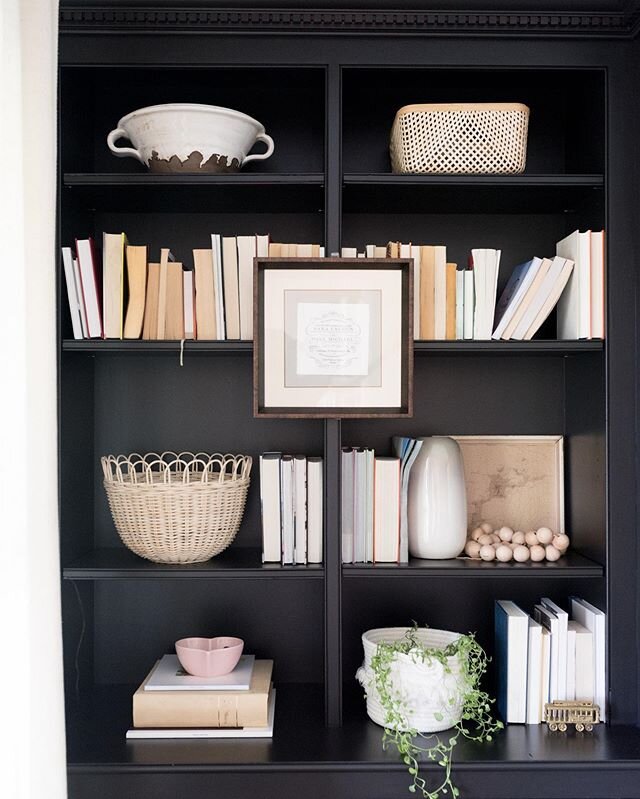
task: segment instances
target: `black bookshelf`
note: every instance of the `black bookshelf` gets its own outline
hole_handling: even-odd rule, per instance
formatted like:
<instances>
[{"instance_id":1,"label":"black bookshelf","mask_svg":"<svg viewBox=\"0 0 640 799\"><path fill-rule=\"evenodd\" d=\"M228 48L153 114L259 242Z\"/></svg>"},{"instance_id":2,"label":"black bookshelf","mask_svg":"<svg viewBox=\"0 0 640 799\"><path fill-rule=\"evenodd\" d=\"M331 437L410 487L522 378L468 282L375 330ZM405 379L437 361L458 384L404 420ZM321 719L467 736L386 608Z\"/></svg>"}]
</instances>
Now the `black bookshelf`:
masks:
<instances>
[{"instance_id":1,"label":"black bookshelf","mask_svg":"<svg viewBox=\"0 0 640 799\"><path fill-rule=\"evenodd\" d=\"M179 261L209 241L209 234L269 233L274 241L313 241L324 245L328 256L343 247L390 240L446 242L450 259L462 263L470 246L502 247L500 289L514 266L534 254L547 254L558 239L577 228L607 229L607 341L557 341L553 317L533 342L433 341L415 343L415 418L403 421L254 420L251 413L253 342L186 341L180 366L181 342L72 340L61 266L58 270L59 409L61 566L70 797L165 799L213 792L240 798L248 796L371 799L402 795L410 783L403 763L381 747L381 729L369 721L353 675L362 658L360 635L371 626L407 625L415 617L436 627L475 632L491 656L493 600L510 597L527 608L543 593L564 604L571 593L585 597L608 610L610 722L589 735L553 735L543 727L510 726L489 746L459 745L455 770L462 795L475 799L600 799L640 797L636 517L636 354L635 185L637 42L631 13L554 15L413 12L413 23L396 1L394 11L197 10L76 8L63 10L60 49L59 241L125 229L131 242L171 247ZM340 563L340 445L368 444L383 452L397 434L565 435L565 515L573 549L555 564L487 564L463 560L366 565ZM143 561L124 549L114 530L104 496L99 458L106 453L188 448L246 452L255 458L266 449L325 455L325 558L321 566L291 567L261 563L257 470L255 466L244 520L233 547L208 563L170 567ZM273 741L126 741L132 691L160 655L184 634L214 634L222 628L243 636L257 656L274 658L278 697ZM388 134L396 108L411 102L443 102L520 99L531 107L527 170L520 176L402 176L389 173ZM262 121L277 143L273 158L235 176L173 176L148 175L137 162L111 157L105 139L120 117L138 107L179 100L237 107Z\"/></svg>"}]
</instances>

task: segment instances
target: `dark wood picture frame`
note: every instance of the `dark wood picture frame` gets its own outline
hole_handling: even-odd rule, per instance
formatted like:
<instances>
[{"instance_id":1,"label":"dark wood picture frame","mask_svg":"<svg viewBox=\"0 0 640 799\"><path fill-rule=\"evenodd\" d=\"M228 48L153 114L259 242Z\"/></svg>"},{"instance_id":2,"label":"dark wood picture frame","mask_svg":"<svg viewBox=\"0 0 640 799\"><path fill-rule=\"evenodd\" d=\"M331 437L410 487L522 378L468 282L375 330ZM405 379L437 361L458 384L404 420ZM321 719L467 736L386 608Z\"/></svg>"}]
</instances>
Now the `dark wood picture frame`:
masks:
<instances>
[{"instance_id":1,"label":"dark wood picture frame","mask_svg":"<svg viewBox=\"0 0 640 799\"><path fill-rule=\"evenodd\" d=\"M314 418L329 419L352 418L394 418L411 417L413 413L413 263L412 259L312 258L254 258L254 320L253 389L254 416L264 418ZM264 270L311 269L319 270L346 269L400 271L402 276L401 290L402 294L401 321L401 404L396 407L333 407L329 408L307 407L285 407L265 406L264 365Z\"/></svg>"}]
</instances>

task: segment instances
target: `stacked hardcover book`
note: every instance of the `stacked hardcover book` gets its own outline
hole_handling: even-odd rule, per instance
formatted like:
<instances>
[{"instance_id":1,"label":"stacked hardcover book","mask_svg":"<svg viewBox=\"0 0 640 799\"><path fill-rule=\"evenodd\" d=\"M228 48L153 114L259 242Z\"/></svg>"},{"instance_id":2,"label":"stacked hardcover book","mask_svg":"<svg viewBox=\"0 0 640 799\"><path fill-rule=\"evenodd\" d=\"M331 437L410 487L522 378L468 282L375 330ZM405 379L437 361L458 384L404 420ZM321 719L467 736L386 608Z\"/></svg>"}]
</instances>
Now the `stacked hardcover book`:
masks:
<instances>
[{"instance_id":1,"label":"stacked hardcover book","mask_svg":"<svg viewBox=\"0 0 640 799\"><path fill-rule=\"evenodd\" d=\"M571 597L569 613L549 598L543 598L534 607L531 616L510 600L500 600L495 603L495 646L498 680L497 701L499 710L505 722L535 724L544 721L544 704L557 700L590 701L599 706L601 720L606 720L606 614L583 598Z\"/></svg>"},{"instance_id":2,"label":"stacked hardcover book","mask_svg":"<svg viewBox=\"0 0 640 799\"><path fill-rule=\"evenodd\" d=\"M133 728L127 731L127 739L174 738L272 737L275 705L275 690L272 683L273 660L256 660L253 655L243 655L233 671L221 677L194 677L183 671L176 655L166 654L158 661L133 696Z\"/></svg>"}]
</instances>

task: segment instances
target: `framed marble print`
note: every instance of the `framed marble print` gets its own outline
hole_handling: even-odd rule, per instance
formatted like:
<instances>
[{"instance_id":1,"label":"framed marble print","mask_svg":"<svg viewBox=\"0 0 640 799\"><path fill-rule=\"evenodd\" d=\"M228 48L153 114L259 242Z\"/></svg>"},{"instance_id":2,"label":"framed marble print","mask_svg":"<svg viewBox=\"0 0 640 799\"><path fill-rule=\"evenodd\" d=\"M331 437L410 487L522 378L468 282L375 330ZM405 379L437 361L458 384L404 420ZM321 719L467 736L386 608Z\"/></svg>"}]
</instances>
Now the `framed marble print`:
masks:
<instances>
[{"instance_id":1,"label":"framed marble print","mask_svg":"<svg viewBox=\"0 0 640 799\"><path fill-rule=\"evenodd\" d=\"M254 264L254 416L338 418L410 416L412 412L413 320L411 260L405 259L285 258L257 258Z\"/></svg>"}]
</instances>

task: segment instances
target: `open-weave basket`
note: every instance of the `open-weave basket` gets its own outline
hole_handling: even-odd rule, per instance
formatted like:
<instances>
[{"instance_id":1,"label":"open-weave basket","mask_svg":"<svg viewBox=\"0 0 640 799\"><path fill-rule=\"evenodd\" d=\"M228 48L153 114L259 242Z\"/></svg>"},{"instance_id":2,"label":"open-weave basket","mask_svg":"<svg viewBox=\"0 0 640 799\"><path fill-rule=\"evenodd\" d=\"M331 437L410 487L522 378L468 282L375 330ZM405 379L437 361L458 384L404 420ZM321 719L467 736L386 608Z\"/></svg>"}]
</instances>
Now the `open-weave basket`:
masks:
<instances>
[{"instance_id":1,"label":"open-weave basket","mask_svg":"<svg viewBox=\"0 0 640 799\"><path fill-rule=\"evenodd\" d=\"M410 654L396 653L390 667L390 686L392 694L400 699L408 728L428 733L449 729L461 720L465 688L460 661L456 655L447 658L448 672L444 668L442 663L434 658L427 662ZM374 722L385 727L387 714L381 701L372 664L379 643L394 643L402 639L410 629L409 627L371 629L362 635L364 662L357 672L356 677L364 689L367 697L367 713ZM457 633L420 627L415 633L420 643L427 648L444 649L460 637Z\"/></svg>"},{"instance_id":2,"label":"open-weave basket","mask_svg":"<svg viewBox=\"0 0 640 799\"><path fill-rule=\"evenodd\" d=\"M116 528L124 544L136 554L151 561L163 563L192 563L205 561L225 550L234 540L242 520L249 483L252 457L244 455L164 452L147 454L109 455L101 458L106 493Z\"/></svg>"},{"instance_id":3,"label":"open-weave basket","mask_svg":"<svg viewBox=\"0 0 640 799\"><path fill-rule=\"evenodd\" d=\"M519 174L525 170L529 110L528 106L518 103L459 103L455 104L423 104L409 105L399 109L396 115L391 133L390 150L392 169L395 173L450 174Z\"/></svg>"}]
</instances>

